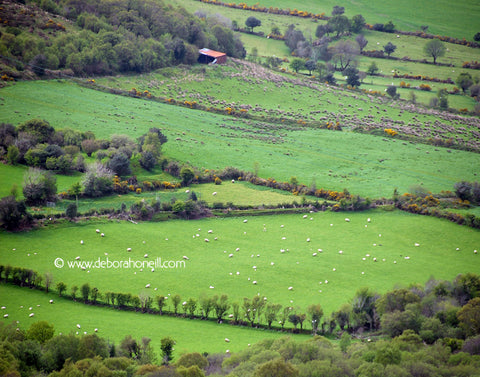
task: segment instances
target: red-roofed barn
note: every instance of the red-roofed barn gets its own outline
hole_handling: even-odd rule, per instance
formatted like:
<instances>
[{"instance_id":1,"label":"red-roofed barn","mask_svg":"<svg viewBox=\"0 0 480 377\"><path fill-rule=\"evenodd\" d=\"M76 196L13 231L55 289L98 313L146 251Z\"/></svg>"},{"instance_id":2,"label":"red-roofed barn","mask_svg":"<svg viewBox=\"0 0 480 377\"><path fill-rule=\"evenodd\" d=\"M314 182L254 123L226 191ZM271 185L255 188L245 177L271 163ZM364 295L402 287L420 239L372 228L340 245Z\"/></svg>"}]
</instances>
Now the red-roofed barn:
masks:
<instances>
[{"instance_id":1,"label":"red-roofed barn","mask_svg":"<svg viewBox=\"0 0 480 377\"><path fill-rule=\"evenodd\" d=\"M202 48L204 49L199 50L200 55L198 59L199 64L200 63L209 64L222 64L226 63L227 59L227 55L225 53L212 50L207 48Z\"/></svg>"}]
</instances>

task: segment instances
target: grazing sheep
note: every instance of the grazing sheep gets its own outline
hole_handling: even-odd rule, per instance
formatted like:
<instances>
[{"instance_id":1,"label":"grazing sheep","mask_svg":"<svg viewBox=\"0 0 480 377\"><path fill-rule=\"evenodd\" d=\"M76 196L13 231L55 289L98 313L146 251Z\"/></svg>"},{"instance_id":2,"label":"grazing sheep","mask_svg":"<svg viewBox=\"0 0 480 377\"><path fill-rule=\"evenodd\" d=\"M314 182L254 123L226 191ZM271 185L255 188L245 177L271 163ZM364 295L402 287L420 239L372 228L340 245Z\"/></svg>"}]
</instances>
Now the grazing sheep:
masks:
<instances>
[{"instance_id":1,"label":"grazing sheep","mask_svg":"<svg viewBox=\"0 0 480 377\"><path fill-rule=\"evenodd\" d=\"M127 252L131 252L133 250L130 248L131 247L127 248Z\"/></svg>"},{"instance_id":2,"label":"grazing sheep","mask_svg":"<svg viewBox=\"0 0 480 377\"><path fill-rule=\"evenodd\" d=\"M237 270L236 275L240 275L240 272L238 271Z\"/></svg>"},{"instance_id":3,"label":"grazing sheep","mask_svg":"<svg viewBox=\"0 0 480 377\"><path fill-rule=\"evenodd\" d=\"M185 260L189 260L190 259L186 256L181 257Z\"/></svg>"},{"instance_id":4,"label":"grazing sheep","mask_svg":"<svg viewBox=\"0 0 480 377\"><path fill-rule=\"evenodd\" d=\"M323 250L322 249L318 249L318 252L322 252Z\"/></svg>"},{"instance_id":5,"label":"grazing sheep","mask_svg":"<svg viewBox=\"0 0 480 377\"><path fill-rule=\"evenodd\" d=\"M8 314L4 314L3 318L4 316L4 318L8 318L9 315Z\"/></svg>"},{"instance_id":6,"label":"grazing sheep","mask_svg":"<svg viewBox=\"0 0 480 377\"><path fill-rule=\"evenodd\" d=\"M145 288L150 288L151 286L151 284L149 283L147 284L146 284Z\"/></svg>"},{"instance_id":7,"label":"grazing sheep","mask_svg":"<svg viewBox=\"0 0 480 377\"><path fill-rule=\"evenodd\" d=\"M154 272L156 270L153 268L152 267L151 272Z\"/></svg>"},{"instance_id":8,"label":"grazing sheep","mask_svg":"<svg viewBox=\"0 0 480 377\"><path fill-rule=\"evenodd\" d=\"M234 183L235 183L235 180L233 178L231 182Z\"/></svg>"},{"instance_id":9,"label":"grazing sheep","mask_svg":"<svg viewBox=\"0 0 480 377\"><path fill-rule=\"evenodd\" d=\"M84 242L83 239L82 241L81 239L80 244L82 244L83 246Z\"/></svg>"},{"instance_id":10,"label":"grazing sheep","mask_svg":"<svg viewBox=\"0 0 480 377\"><path fill-rule=\"evenodd\" d=\"M30 313L29 316L30 317L34 317L35 314L34 313Z\"/></svg>"},{"instance_id":11,"label":"grazing sheep","mask_svg":"<svg viewBox=\"0 0 480 377\"><path fill-rule=\"evenodd\" d=\"M407 256L406 255L405 259L408 260L411 258Z\"/></svg>"},{"instance_id":12,"label":"grazing sheep","mask_svg":"<svg viewBox=\"0 0 480 377\"><path fill-rule=\"evenodd\" d=\"M214 241L217 241L218 239L218 237L216 237L215 236Z\"/></svg>"},{"instance_id":13,"label":"grazing sheep","mask_svg":"<svg viewBox=\"0 0 480 377\"><path fill-rule=\"evenodd\" d=\"M237 252L241 249L237 247L236 250Z\"/></svg>"},{"instance_id":14,"label":"grazing sheep","mask_svg":"<svg viewBox=\"0 0 480 377\"><path fill-rule=\"evenodd\" d=\"M101 237L104 237L106 235L103 233L101 233Z\"/></svg>"},{"instance_id":15,"label":"grazing sheep","mask_svg":"<svg viewBox=\"0 0 480 377\"><path fill-rule=\"evenodd\" d=\"M345 220L346 222L350 222L350 219L349 218L345 218Z\"/></svg>"},{"instance_id":16,"label":"grazing sheep","mask_svg":"<svg viewBox=\"0 0 480 377\"><path fill-rule=\"evenodd\" d=\"M371 221L370 217L369 219L368 217L367 222L370 223Z\"/></svg>"},{"instance_id":17,"label":"grazing sheep","mask_svg":"<svg viewBox=\"0 0 480 377\"><path fill-rule=\"evenodd\" d=\"M74 259L76 260L80 260L80 256L78 256Z\"/></svg>"},{"instance_id":18,"label":"grazing sheep","mask_svg":"<svg viewBox=\"0 0 480 377\"><path fill-rule=\"evenodd\" d=\"M94 332L98 332L98 328L96 328L95 327Z\"/></svg>"},{"instance_id":19,"label":"grazing sheep","mask_svg":"<svg viewBox=\"0 0 480 377\"><path fill-rule=\"evenodd\" d=\"M82 325L78 324L75 326L79 329L82 327L80 326Z\"/></svg>"},{"instance_id":20,"label":"grazing sheep","mask_svg":"<svg viewBox=\"0 0 480 377\"><path fill-rule=\"evenodd\" d=\"M474 254L477 254L477 250L474 250Z\"/></svg>"},{"instance_id":21,"label":"grazing sheep","mask_svg":"<svg viewBox=\"0 0 480 377\"><path fill-rule=\"evenodd\" d=\"M229 254L229 258L232 258L234 255L235 254Z\"/></svg>"},{"instance_id":22,"label":"grazing sheep","mask_svg":"<svg viewBox=\"0 0 480 377\"><path fill-rule=\"evenodd\" d=\"M148 254L146 254L145 253L144 258L148 258Z\"/></svg>"},{"instance_id":23,"label":"grazing sheep","mask_svg":"<svg viewBox=\"0 0 480 377\"><path fill-rule=\"evenodd\" d=\"M231 341L227 338L225 338L225 342L229 343Z\"/></svg>"},{"instance_id":24,"label":"grazing sheep","mask_svg":"<svg viewBox=\"0 0 480 377\"><path fill-rule=\"evenodd\" d=\"M341 250L340 249L339 254L343 254L343 251Z\"/></svg>"},{"instance_id":25,"label":"grazing sheep","mask_svg":"<svg viewBox=\"0 0 480 377\"><path fill-rule=\"evenodd\" d=\"M208 233L213 233L213 230L208 230Z\"/></svg>"},{"instance_id":26,"label":"grazing sheep","mask_svg":"<svg viewBox=\"0 0 480 377\"><path fill-rule=\"evenodd\" d=\"M209 287L210 289L214 289L214 286L210 285Z\"/></svg>"},{"instance_id":27,"label":"grazing sheep","mask_svg":"<svg viewBox=\"0 0 480 377\"><path fill-rule=\"evenodd\" d=\"M257 283L257 281L255 279L252 283L252 284L256 285Z\"/></svg>"},{"instance_id":28,"label":"grazing sheep","mask_svg":"<svg viewBox=\"0 0 480 377\"><path fill-rule=\"evenodd\" d=\"M308 216L307 215L303 215L303 217L305 220Z\"/></svg>"},{"instance_id":29,"label":"grazing sheep","mask_svg":"<svg viewBox=\"0 0 480 377\"><path fill-rule=\"evenodd\" d=\"M317 253L313 253L312 256L315 257L317 256Z\"/></svg>"},{"instance_id":30,"label":"grazing sheep","mask_svg":"<svg viewBox=\"0 0 480 377\"><path fill-rule=\"evenodd\" d=\"M191 190L186 190L185 193L189 193L190 191Z\"/></svg>"},{"instance_id":31,"label":"grazing sheep","mask_svg":"<svg viewBox=\"0 0 480 377\"><path fill-rule=\"evenodd\" d=\"M374 262L377 262L377 258L375 256L373 259Z\"/></svg>"},{"instance_id":32,"label":"grazing sheep","mask_svg":"<svg viewBox=\"0 0 480 377\"><path fill-rule=\"evenodd\" d=\"M336 270L336 268L331 269L335 272Z\"/></svg>"},{"instance_id":33,"label":"grazing sheep","mask_svg":"<svg viewBox=\"0 0 480 377\"><path fill-rule=\"evenodd\" d=\"M283 224L279 227L283 228L285 226Z\"/></svg>"},{"instance_id":34,"label":"grazing sheep","mask_svg":"<svg viewBox=\"0 0 480 377\"><path fill-rule=\"evenodd\" d=\"M274 266L275 263L273 262L271 262L271 266Z\"/></svg>"},{"instance_id":35,"label":"grazing sheep","mask_svg":"<svg viewBox=\"0 0 480 377\"><path fill-rule=\"evenodd\" d=\"M96 233L100 233L100 230L98 229L96 229Z\"/></svg>"},{"instance_id":36,"label":"grazing sheep","mask_svg":"<svg viewBox=\"0 0 480 377\"><path fill-rule=\"evenodd\" d=\"M287 288L289 289L287 290L292 291L293 289L293 287L291 286Z\"/></svg>"},{"instance_id":37,"label":"grazing sheep","mask_svg":"<svg viewBox=\"0 0 480 377\"><path fill-rule=\"evenodd\" d=\"M328 284L328 280L325 280L325 284Z\"/></svg>"},{"instance_id":38,"label":"grazing sheep","mask_svg":"<svg viewBox=\"0 0 480 377\"><path fill-rule=\"evenodd\" d=\"M361 259L364 261L367 259L364 257Z\"/></svg>"},{"instance_id":39,"label":"grazing sheep","mask_svg":"<svg viewBox=\"0 0 480 377\"><path fill-rule=\"evenodd\" d=\"M247 223L249 221L246 219L242 221L245 223Z\"/></svg>"},{"instance_id":40,"label":"grazing sheep","mask_svg":"<svg viewBox=\"0 0 480 377\"><path fill-rule=\"evenodd\" d=\"M52 299L50 299L49 302L51 304L53 304L54 300Z\"/></svg>"},{"instance_id":41,"label":"grazing sheep","mask_svg":"<svg viewBox=\"0 0 480 377\"><path fill-rule=\"evenodd\" d=\"M4 310L7 308L4 306L2 306L1 309Z\"/></svg>"},{"instance_id":42,"label":"grazing sheep","mask_svg":"<svg viewBox=\"0 0 480 377\"><path fill-rule=\"evenodd\" d=\"M210 241L208 240L210 239L206 238L203 240L208 243Z\"/></svg>"},{"instance_id":43,"label":"grazing sheep","mask_svg":"<svg viewBox=\"0 0 480 377\"><path fill-rule=\"evenodd\" d=\"M217 195L217 192L213 192L212 195L215 196Z\"/></svg>"},{"instance_id":44,"label":"grazing sheep","mask_svg":"<svg viewBox=\"0 0 480 377\"><path fill-rule=\"evenodd\" d=\"M398 262L394 261L394 265L395 264Z\"/></svg>"},{"instance_id":45,"label":"grazing sheep","mask_svg":"<svg viewBox=\"0 0 480 377\"><path fill-rule=\"evenodd\" d=\"M306 242L310 242L310 238L307 238Z\"/></svg>"},{"instance_id":46,"label":"grazing sheep","mask_svg":"<svg viewBox=\"0 0 480 377\"><path fill-rule=\"evenodd\" d=\"M415 243L414 246L417 247L421 245L419 243Z\"/></svg>"}]
</instances>

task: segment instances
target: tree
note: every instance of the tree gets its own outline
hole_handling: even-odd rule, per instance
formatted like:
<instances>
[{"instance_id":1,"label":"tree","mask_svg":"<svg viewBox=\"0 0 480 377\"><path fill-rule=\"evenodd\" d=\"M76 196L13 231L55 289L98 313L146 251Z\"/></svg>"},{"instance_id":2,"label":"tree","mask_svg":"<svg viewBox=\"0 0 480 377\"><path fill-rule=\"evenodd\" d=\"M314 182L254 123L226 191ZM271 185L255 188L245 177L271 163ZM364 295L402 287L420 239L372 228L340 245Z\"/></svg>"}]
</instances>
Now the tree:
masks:
<instances>
[{"instance_id":1,"label":"tree","mask_svg":"<svg viewBox=\"0 0 480 377\"><path fill-rule=\"evenodd\" d=\"M395 50L396 50L397 46L390 42L388 42L384 47L383 45L384 51L390 58L390 56Z\"/></svg>"},{"instance_id":2,"label":"tree","mask_svg":"<svg viewBox=\"0 0 480 377\"><path fill-rule=\"evenodd\" d=\"M82 297L85 303L87 304L90 293L90 287L89 283L84 283L81 287L81 291Z\"/></svg>"},{"instance_id":3,"label":"tree","mask_svg":"<svg viewBox=\"0 0 480 377\"><path fill-rule=\"evenodd\" d=\"M338 33L336 35L337 38L341 35L348 32L350 30L351 26L350 21L346 16L342 15L337 15L328 20L327 24L331 31Z\"/></svg>"},{"instance_id":4,"label":"tree","mask_svg":"<svg viewBox=\"0 0 480 377\"><path fill-rule=\"evenodd\" d=\"M393 99L396 99L397 97L397 87L394 85L389 85L386 89L387 94Z\"/></svg>"},{"instance_id":5,"label":"tree","mask_svg":"<svg viewBox=\"0 0 480 377\"><path fill-rule=\"evenodd\" d=\"M367 73L370 75L376 75L379 69L375 62L372 62L367 69Z\"/></svg>"},{"instance_id":6,"label":"tree","mask_svg":"<svg viewBox=\"0 0 480 377\"><path fill-rule=\"evenodd\" d=\"M250 27L250 30L253 34L253 29L256 27L261 26L261 20L260 20L253 16L249 16L245 22L245 24L249 29Z\"/></svg>"},{"instance_id":7,"label":"tree","mask_svg":"<svg viewBox=\"0 0 480 377\"><path fill-rule=\"evenodd\" d=\"M124 153L118 152L116 152L109 161L107 165L107 167L119 176L126 176L130 174L131 174L130 161L130 160Z\"/></svg>"},{"instance_id":8,"label":"tree","mask_svg":"<svg viewBox=\"0 0 480 377\"><path fill-rule=\"evenodd\" d=\"M202 318L207 319L208 317L210 312L213 308L214 303L213 298L209 297L204 294L202 294L199 299L199 301L202 313Z\"/></svg>"},{"instance_id":9,"label":"tree","mask_svg":"<svg viewBox=\"0 0 480 377\"><path fill-rule=\"evenodd\" d=\"M110 194L113 190L113 181L114 173L104 165L99 162L95 162L92 164L88 165L87 170L82 181L84 189L84 195L94 197Z\"/></svg>"},{"instance_id":10,"label":"tree","mask_svg":"<svg viewBox=\"0 0 480 377\"><path fill-rule=\"evenodd\" d=\"M307 308L307 312L311 321L313 334L316 335L318 327L320 323L321 318L323 315L323 310L320 304L312 304Z\"/></svg>"},{"instance_id":11,"label":"tree","mask_svg":"<svg viewBox=\"0 0 480 377\"><path fill-rule=\"evenodd\" d=\"M147 151L148 152L141 152L141 156L139 161L141 166L145 169L149 171L153 170L157 162L156 158L155 157L151 152Z\"/></svg>"},{"instance_id":12,"label":"tree","mask_svg":"<svg viewBox=\"0 0 480 377\"><path fill-rule=\"evenodd\" d=\"M388 22L384 24L383 30L384 32L393 33L395 30L395 26L392 21L388 21Z\"/></svg>"},{"instance_id":13,"label":"tree","mask_svg":"<svg viewBox=\"0 0 480 377\"><path fill-rule=\"evenodd\" d=\"M265 319L267 323L268 328L271 329L271 326L272 322L276 321L278 313L282 306L279 304L268 303L266 306L265 313L264 312Z\"/></svg>"},{"instance_id":14,"label":"tree","mask_svg":"<svg viewBox=\"0 0 480 377\"><path fill-rule=\"evenodd\" d=\"M457 78L456 83L462 90L465 95L467 89L474 84L473 83L472 77L469 73L465 72L461 72Z\"/></svg>"},{"instance_id":15,"label":"tree","mask_svg":"<svg viewBox=\"0 0 480 377\"><path fill-rule=\"evenodd\" d=\"M80 195L82 188L80 182L76 182L69 188L68 193L70 195L71 195L75 196L76 202L76 206L78 210L78 195Z\"/></svg>"},{"instance_id":16,"label":"tree","mask_svg":"<svg viewBox=\"0 0 480 377\"><path fill-rule=\"evenodd\" d=\"M365 47L368 43L368 41L363 34L358 34L355 39L355 40L359 46L360 50L361 53Z\"/></svg>"},{"instance_id":17,"label":"tree","mask_svg":"<svg viewBox=\"0 0 480 377\"><path fill-rule=\"evenodd\" d=\"M298 72L298 71L304 68L305 68L305 62L303 59L299 58L294 58L290 63L290 68L296 72L297 74Z\"/></svg>"},{"instance_id":18,"label":"tree","mask_svg":"<svg viewBox=\"0 0 480 377\"><path fill-rule=\"evenodd\" d=\"M346 332L347 331L343 332L339 343L341 351L344 353L346 353L349 346L350 346L351 342L351 336Z\"/></svg>"},{"instance_id":19,"label":"tree","mask_svg":"<svg viewBox=\"0 0 480 377\"><path fill-rule=\"evenodd\" d=\"M353 300L352 306L353 312L358 326L364 326L368 324L370 331L374 328L378 320L375 306L375 302L378 298L378 296L375 292L371 291L367 288L360 288L356 293Z\"/></svg>"},{"instance_id":20,"label":"tree","mask_svg":"<svg viewBox=\"0 0 480 377\"><path fill-rule=\"evenodd\" d=\"M213 306L217 318L217 322L221 323L222 320L224 316L228 310L230 306L228 302L228 296L224 294L219 297L215 295L212 300L213 302Z\"/></svg>"},{"instance_id":21,"label":"tree","mask_svg":"<svg viewBox=\"0 0 480 377\"><path fill-rule=\"evenodd\" d=\"M46 321L38 321L33 323L32 323L26 333L27 339L37 340L40 344L43 344L54 336L54 325L50 324Z\"/></svg>"},{"instance_id":22,"label":"tree","mask_svg":"<svg viewBox=\"0 0 480 377\"><path fill-rule=\"evenodd\" d=\"M29 134L33 136L37 143L45 143L49 142L55 133L55 129L47 121L39 119L33 119L19 125L17 129L18 133L25 133Z\"/></svg>"},{"instance_id":23,"label":"tree","mask_svg":"<svg viewBox=\"0 0 480 377\"><path fill-rule=\"evenodd\" d=\"M63 292L65 292L67 288L66 284L63 282L59 282L56 284L56 288L58 292L60 297L62 296Z\"/></svg>"},{"instance_id":24,"label":"tree","mask_svg":"<svg viewBox=\"0 0 480 377\"><path fill-rule=\"evenodd\" d=\"M438 91L437 96L439 100L438 106L439 104L440 109L444 110L448 110L448 93L447 89L443 88Z\"/></svg>"},{"instance_id":25,"label":"tree","mask_svg":"<svg viewBox=\"0 0 480 377\"><path fill-rule=\"evenodd\" d=\"M47 272L44 274L45 288L45 289L48 294L51 285L53 282L53 274L51 272Z\"/></svg>"},{"instance_id":26,"label":"tree","mask_svg":"<svg viewBox=\"0 0 480 377\"><path fill-rule=\"evenodd\" d=\"M74 203L70 203L67 207L65 213L68 218L71 219L75 218L77 215L77 205Z\"/></svg>"},{"instance_id":27,"label":"tree","mask_svg":"<svg viewBox=\"0 0 480 377\"><path fill-rule=\"evenodd\" d=\"M358 33L362 30L365 25L365 19L362 15L358 14L360 15L354 15L352 18L351 23L351 27L350 31L354 33Z\"/></svg>"},{"instance_id":28,"label":"tree","mask_svg":"<svg viewBox=\"0 0 480 377\"><path fill-rule=\"evenodd\" d=\"M335 69L343 71L356 62L358 58L360 51L357 43L347 40L345 41L339 41L333 48L333 54L332 60L335 65Z\"/></svg>"},{"instance_id":29,"label":"tree","mask_svg":"<svg viewBox=\"0 0 480 377\"><path fill-rule=\"evenodd\" d=\"M192 168L184 166L180 171L180 177L182 180L182 184L183 186L187 186L192 182L195 177L195 174Z\"/></svg>"},{"instance_id":30,"label":"tree","mask_svg":"<svg viewBox=\"0 0 480 377\"><path fill-rule=\"evenodd\" d=\"M95 152L100 149L100 145L99 144L96 140L92 139L86 139L81 142L81 144L82 150L86 153L88 157L92 157L90 156Z\"/></svg>"},{"instance_id":31,"label":"tree","mask_svg":"<svg viewBox=\"0 0 480 377\"><path fill-rule=\"evenodd\" d=\"M76 295L78 291L78 286L75 285L71 287L71 296L74 301L76 301Z\"/></svg>"},{"instance_id":32,"label":"tree","mask_svg":"<svg viewBox=\"0 0 480 377\"><path fill-rule=\"evenodd\" d=\"M9 145L7 149L7 160L9 164L14 165L18 162L20 154L18 147L14 145Z\"/></svg>"},{"instance_id":33,"label":"tree","mask_svg":"<svg viewBox=\"0 0 480 377\"><path fill-rule=\"evenodd\" d=\"M476 41L479 42L480 40L480 32L477 32L474 36L473 38L475 42Z\"/></svg>"},{"instance_id":34,"label":"tree","mask_svg":"<svg viewBox=\"0 0 480 377\"><path fill-rule=\"evenodd\" d=\"M445 55L446 49L443 43L438 39L433 39L431 40L425 44L424 49L424 53L429 56L433 57L433 64L436 64L436 59Z\"/></svg>"},{"instance_id":35,"label":"tree","mask_svg":"<svg viewBox=\"0 0 480 377\"><path fill-rule=\"evenodd\" d=\"M45 172L37 168L30 168L24 175L23 192L27 205L34 205L43 204L48 201L55 201L55 197L57 189L56 184L56 177L49 172Z\"/></svg>"},{"instance_id":36,"label":"tree","mask_svg":"<svg viewBox=\"0 0 480 377\"><path fill-rule=\"evenodd\" d=\"M309 75L311 75L312 71L316 69L316 64L314 60L307 60L305 63L305 68L309 71Z\"/></svg>"},{"instance_id":37,"label":"tree","mask_svg":"<svg viewBox=\"0 0 480 377\"><path fill-rule=\"evenodd\" d=\"M31 216L28 214L27 209L23 201L16 201L15 196L8 196L0 199L0 223L2 227L8 230L16 230L22 227L22 225L26 226L30 224L31 220Z\"/></svg>"},{"instance_id":38,"label":"tree","mask_svg":"<svg viewBox=\"0 0 480 377\"><path fill-rule=\"evenodd\" d=\"M161 339L161 350L162 354L163 362L164 365L168 365L171 360L173 360L173 355L172 357L173 351L173 346L175 345L175 341L171 338L170 337L166 337Z\"/></svg>"},{"instance_id":39,"label":"tree","mask_svg":"<svg viewBox=\"0 0 480 377\"><path fill-rule=\"evenodd\" d=\"M181 296L177 294L175 294L175 295L171 297L173 308L174 306L174 310L175 316L178 312L178 307L180 303L181 299Z\"/></svg>"},{"instance_id":40,"label":"tree","mask_svg":"<svg viewBox=\"0 0 480 377\"><path fill-rule=\"evenodd\" d=\"M335 5L333 8L332 12L332 16L335 16L344 14L345 10L345 8L341 6Z\"/></svg>"},{"instance_id":41,"label":"tree","mask_svg":"<svg viewBox=\"0 0 480 377\"><path fill-rule=\"evenodd\" d=\"M359 70L353 67L349 67L343 71L343 73L346 77L346 81L349 86L358 88L361 84L359 80Z\"/></svg>"},{"instance_id":42,"label":"tree","mask_svg":"<svg viewBox=\"0 0 480 377\"><path fill-rule=\"evenodd\" d=\"M282 358L278 358L264 363L257 366L253 374L253 377L295 377L299 375L298 369L288 361L286 361Z\"/></svg>"},{"instance_id":43,"label":"tree","mask_svg":"<svg viewBox=\"0 0 480 377\"><path fill-rule=\"evenodd\" d=\"M188 368L192 366L196 366L200 368L201 369L205 369L208 365L208 361L206 357L197 352L193 352L195 353L188 353L184 354L179 358L175 364L178 367L182 366L186 368Z\"/></svg>"}]
</instances>

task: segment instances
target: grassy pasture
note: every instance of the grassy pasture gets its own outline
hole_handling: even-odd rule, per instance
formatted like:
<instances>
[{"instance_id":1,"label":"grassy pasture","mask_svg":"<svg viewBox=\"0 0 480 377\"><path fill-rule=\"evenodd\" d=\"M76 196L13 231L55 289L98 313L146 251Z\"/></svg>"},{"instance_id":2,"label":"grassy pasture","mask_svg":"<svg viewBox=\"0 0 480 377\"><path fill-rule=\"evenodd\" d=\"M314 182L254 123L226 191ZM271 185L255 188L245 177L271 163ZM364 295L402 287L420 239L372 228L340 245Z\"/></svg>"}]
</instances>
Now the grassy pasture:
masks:
<instances>
[{"instance_id":1,"label":"grassy pasture","mask_svg":"<svg viewBox=\"0 0 480 377\"><path fill-rule=\"evenodd\" d=\"M360 213L312 213L305 218L301 215L263 216L243 218L205 219L194 221L173 221L158 223L100 222L67 226L55 226L20 234L3 233L0 248L2 264L31 268L41 273L52 271L55 282L62 281L69 287L87 282L104 292L129 292L136 294L147 291L151 296L181 294L182 301L202 295L228 294L231 302L259 294L267 297L269 301L304 309L312 303L320 303L327 314L351 299L358 287L369 286L383 293L398 285L405 286L411 283L423 283L430 277L452 280L459 273L478 272L480 261L472 250L480 248L480 231L458 226L447 221L399 212L386 212L377 210ZM132 259L140 262L160 258L164 261L182 261L185 254L189 259L184 267L167 269L158 268L152 273L149 268L105 269L67 267L78 255L84 262L102 260L118 261ZM54 266L56 258L62 258L66 264L62 269ZM95 232L96 227L106 234L104 238ZM146 284L151 284L151 289L145 289Z\"/></svg>"},{"instance_id":2,"label":"grassy pasture","mask_svg":"<svg viewBox=\"0 0 480 377\"><path fill-rule=\"evenodd\" d=\"M480 5L474 1L463 0L453 3L446 0L430 0L419 2L408 0L399 2L374 0L370 1L360 1L349 0L341 4L345 9L345 14L349 17L358 14L362 14L368 23L385 23L391 19L398 29L412 31L420 30L420 25L429 25L428 32L441 35L445 35L472 40L474 34L478 31L480 12ZM329 0L320 2L313 0L264 0L259 3L255 0L242 1L249 5L259 4L266 7L276 7L284 9L295 9L318 13L325 12L326 15L330 15L334 5L339 5L337 1ZM179 2L186 8L192 10L200 9L199 2L192 0L183 0ZM210 5L212 12L222 13L222 7ZM250 14L260 17L263 13L254 13Z\"/></svg>"},{"instance_id":3,"label":"grassy pasture","mask_svg":"<svg viewBox=\"0 0 480 377\"><path fill-rule=\"evenodd\" d=\"M317 187L341 190L348 188L352 193L373 197L390 196L396 186L401 193L408 191L412 185L422 185L433 192L452 189L454 183L462 180L475 181L480 158L478 154L453 150L449 154L447 149L402 142L398 140L346 132L336 132L306 128L290 128L279 125L267 126L219 115L147 101L117 96L83 88L67 82L44 81L17 84L0 90L3 104L0 121L16 124L35 117L46 119L56 128L70 127L84 131L93 130L98 138L106 138L113 134L126 134L135 139L153 126L161 127L170 140L162 148L167 156L202 168L217 169L232 166L251 171L255 161L259 163L259 175L285 181L296 175L300 183L310 185L314 179ZM341 108L348 117L364 113L358 110L359 102L354 96L343 92L324 91L322 97L304 87L296 88L291 84L286 84L278 88L277 103L288 95L302 98L303 107L315 110L324 105L332 110L332 118ZM400 116L407 122L417 115L386 105L377 105L381 111L377 111L372 104L363 103L364 110L380 120L384 113L394 119ZM437 119L434 115L422 114L417 119L427 130ZM273 96L260 90L255 95L266 100L264 107L273 106ZM225 81L224 86L233 93L238 84ZM15 181L5 182L8 191L13 183L21 184L18 172ZM79 178L67 177L67 188ZM120 85L131 85L130 81ZM160 88L166 85L158 83Z\"/></svg>"},{"instance_id":4,"label":"grassy pasture","mask_svg":"<svg viewBox=\"0 0 480 377\"><path fill-rule=\"evenodd\" d=\"M97 327L99 335L118 345L127 334L138 340L145 336L151 338L154 351L160 357L160 340L164 337L171 336L176 342L174 356L176 360L182 353L193 352L223 353L227 350L233 352L245 349L249 345L268 338L279 338L287 334L280 332L237 327L226 324L221 325L208 321L175 318L166 316L149 315L132 312L124 312L111 309L89 306L66 299L59 298L57 294L29 290L10 286L0 285L0 304L7 307L2 312L1 321L8 323L15 319L19 321L18 327L26 330L33 322L43 320L54 324L56 334L61 333L67 334L75 332L92 334ZM305 335L290 335L300 340L309 338ZM28 316L32 311L35 315L32 319ZM5 313L9 314L8 320L3 318ZM225 343L225 338L231 339L229 343ZM49 304L50 299L54 299L54 304ZM80 331L75 325L81 324Z\"/></svg>"}]
</instances>

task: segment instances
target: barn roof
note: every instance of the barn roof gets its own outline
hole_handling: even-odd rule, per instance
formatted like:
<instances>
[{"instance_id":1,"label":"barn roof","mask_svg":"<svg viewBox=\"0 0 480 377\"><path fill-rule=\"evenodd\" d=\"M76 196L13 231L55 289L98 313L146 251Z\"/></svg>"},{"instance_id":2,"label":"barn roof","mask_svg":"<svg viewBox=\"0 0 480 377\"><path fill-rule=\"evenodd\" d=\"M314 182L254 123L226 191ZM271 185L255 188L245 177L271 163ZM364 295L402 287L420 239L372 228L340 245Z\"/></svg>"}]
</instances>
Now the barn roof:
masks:
<instances>
[{"instance_id":1,"label":"barn roof","mask_svg":"<svg viewBox=\"0 0 480 377\"><path fill-rule=\"evenodd\" d=\"M226 54L222 52L215 51L207 48L202 48L204 49L199 50L199 53L205 55L215 58L222 57L220 56L225 56Z\"/></svg>"}]
</instances>

